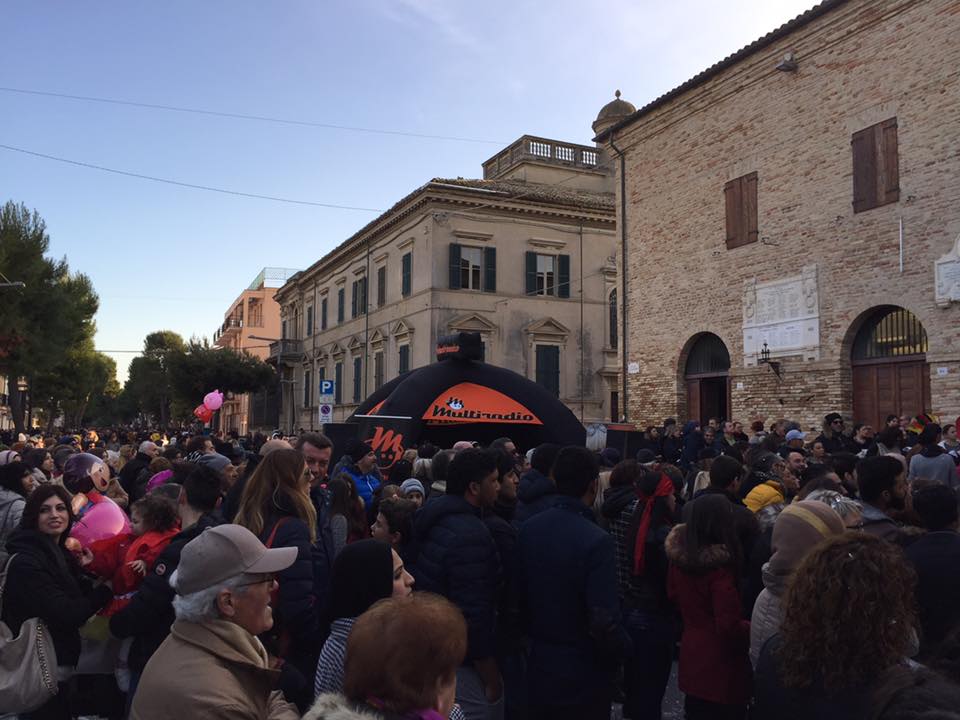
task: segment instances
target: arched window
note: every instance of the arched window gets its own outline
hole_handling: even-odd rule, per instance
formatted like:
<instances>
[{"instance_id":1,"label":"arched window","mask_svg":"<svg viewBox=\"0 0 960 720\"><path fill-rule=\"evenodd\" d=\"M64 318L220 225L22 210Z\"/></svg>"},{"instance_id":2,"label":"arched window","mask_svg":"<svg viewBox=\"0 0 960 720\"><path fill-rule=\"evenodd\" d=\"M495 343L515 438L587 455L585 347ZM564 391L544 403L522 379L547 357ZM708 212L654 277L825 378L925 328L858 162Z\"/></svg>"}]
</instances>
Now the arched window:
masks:
<instances>
[{"instance_id":1,"label":"arched window","mask_svg":"<svg viewBox=\"0 0 960 720\"><path fill-rule=\"evenodd\" d=\"M617 290L615 289L609 293L608 307L609 325L610 347L614 349L618 349L618 318L617 295Z\"/></svg>"},{"instance_id":2,"label":"arched window","mask_svg":"<svg viewBox=\"0 0 960 720\"><path fill-rule=\"evenodd\" d=\"M728 350L722 340L717 336L711 333L703 333L696 341L690 351L685 366L685 377L712 374L722 374L728 372L730 368L730 359Z\"/></svg>"},{"instance_id":3,"label":"arched window","mask_svg":"<svg viewBox=\"0 0 960 720\"><path fill-rule=\"evenodd\" d=\"M926 354L928 345L927 335L920 321L908 310L893 306L886 306L877 309L864 323L854 339L852 358L853 362L902 358Z\"/></svg>"}]
</instances>

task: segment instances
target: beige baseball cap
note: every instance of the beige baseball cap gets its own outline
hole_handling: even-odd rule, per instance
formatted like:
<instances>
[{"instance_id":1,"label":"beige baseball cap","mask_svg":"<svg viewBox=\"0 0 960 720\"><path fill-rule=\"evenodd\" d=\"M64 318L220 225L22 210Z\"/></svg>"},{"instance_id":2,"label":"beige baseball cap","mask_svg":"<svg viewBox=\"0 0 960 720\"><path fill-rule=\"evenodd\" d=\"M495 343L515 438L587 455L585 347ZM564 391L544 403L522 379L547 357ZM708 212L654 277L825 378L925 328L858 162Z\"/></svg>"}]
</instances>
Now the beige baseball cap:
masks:
<instances>
[{"instance_id":1,"label":"beige baseball cap","mask_svg":"<svg viewBox=\"0 0 960 720\"><path fill-rule=\"evenodd\" d=\"M183 547L177 571L175 590L180 595L187 595L201 591L241 574L267 574L279 572L291 566L297 557L298 549L294 547L267 549L255 535L243 526L232 524L225 524L207 529Z\"/></svg>"}]
</instances>

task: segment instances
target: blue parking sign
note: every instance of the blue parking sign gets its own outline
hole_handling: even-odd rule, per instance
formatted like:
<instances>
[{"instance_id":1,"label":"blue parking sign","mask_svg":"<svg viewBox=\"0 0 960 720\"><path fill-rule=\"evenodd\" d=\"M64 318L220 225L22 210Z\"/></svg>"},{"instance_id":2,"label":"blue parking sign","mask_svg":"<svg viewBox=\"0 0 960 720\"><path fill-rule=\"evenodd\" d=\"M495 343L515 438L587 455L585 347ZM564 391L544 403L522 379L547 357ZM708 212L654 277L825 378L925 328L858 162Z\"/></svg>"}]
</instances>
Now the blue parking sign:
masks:
<instances>
[{"instance_id":1,"label":"blue parking sign","mask_svg":"<svg viewBox=\"0 0 960 720\"><path fill-rule=\"evenodd\" d=\"M331 396L335 395L335 380L321 380L319 384L319 396Z\"/></svg>"}]
</instances>

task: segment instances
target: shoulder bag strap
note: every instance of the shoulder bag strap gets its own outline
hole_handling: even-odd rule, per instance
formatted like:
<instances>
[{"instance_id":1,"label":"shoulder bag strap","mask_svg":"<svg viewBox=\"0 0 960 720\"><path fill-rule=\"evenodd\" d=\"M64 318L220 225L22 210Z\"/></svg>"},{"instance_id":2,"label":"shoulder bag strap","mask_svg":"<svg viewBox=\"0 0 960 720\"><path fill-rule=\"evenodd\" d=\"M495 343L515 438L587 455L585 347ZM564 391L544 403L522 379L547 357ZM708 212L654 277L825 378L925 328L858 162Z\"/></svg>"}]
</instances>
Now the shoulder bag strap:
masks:
<instances>
[{"instance_id":1,"label":"shoulder bag strap","mask_svg":"<svg viewBox=\"0 0 960 720\"><path fill-rule=\"evenodd\" d=\"M278 530L288 519L287 517L283 517L278 519L273 528L265 544L265 547L271 548L274 542L276 534Z\"/></svg>"}]
</instances>

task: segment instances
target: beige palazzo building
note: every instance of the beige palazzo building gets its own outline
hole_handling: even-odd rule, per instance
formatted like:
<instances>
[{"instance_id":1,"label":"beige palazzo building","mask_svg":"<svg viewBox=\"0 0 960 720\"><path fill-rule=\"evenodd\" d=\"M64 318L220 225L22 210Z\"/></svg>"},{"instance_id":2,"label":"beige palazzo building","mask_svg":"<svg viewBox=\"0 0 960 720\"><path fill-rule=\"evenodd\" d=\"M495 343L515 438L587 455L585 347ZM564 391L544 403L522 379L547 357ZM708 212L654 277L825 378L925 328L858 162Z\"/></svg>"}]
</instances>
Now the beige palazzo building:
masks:
<instances>
[{"instance_id":1,"label":"beige palazzo building","mask_svg":"<svg viewBox=\"0 0 960 720\"><path fill-rule=\"evenodd\" d=\"M435 179L419 187L308 268L292 277L275 295L281 309L281 340L271 345L270 358L282 374L281 428L318 428L318 385L323 379L336 381L334 421L343 421L373 391L401 373L433 362L437 338L455 331L476 331L482 335L485 361L514 370L548 387L586 423L611 419L618 414L617 246L612 175L597 148L525 135L483 164L483 179Z\"/></svg>"}]
</instances>

